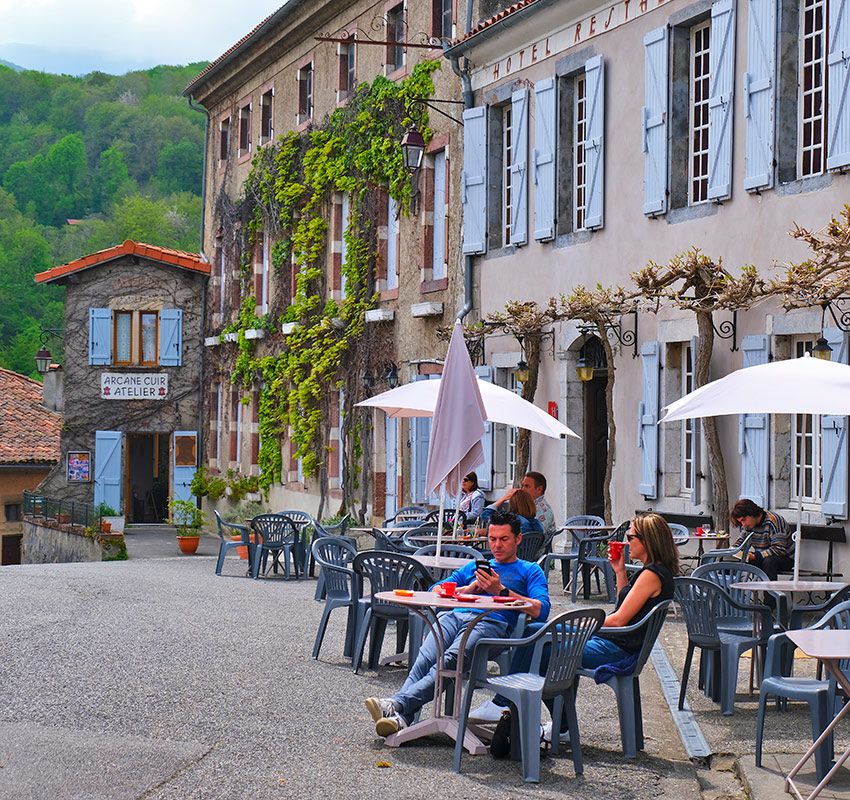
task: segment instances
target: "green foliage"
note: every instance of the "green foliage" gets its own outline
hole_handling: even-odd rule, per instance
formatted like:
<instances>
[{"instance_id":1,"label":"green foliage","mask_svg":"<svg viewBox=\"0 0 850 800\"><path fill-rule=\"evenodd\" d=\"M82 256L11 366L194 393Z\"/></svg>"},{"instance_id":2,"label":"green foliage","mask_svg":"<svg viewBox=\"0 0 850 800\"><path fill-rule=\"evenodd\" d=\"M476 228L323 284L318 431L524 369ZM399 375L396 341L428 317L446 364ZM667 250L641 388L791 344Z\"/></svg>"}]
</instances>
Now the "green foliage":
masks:
<instances>
[{"instance_id":1,"label":"green foliage","mask_svg":"<svg viewBox=\"0 0 850 800\"><path fill-rule=\"evenodd\" d=\"M103 502L101 502L95 509L95 513L101 516L110 516L108 517L118 516L117 512L114 508Z\"/></svg>"},{"instance_id":2,"label":"green foliage","mask_svg":"<svg viewBox=\"0 0 850 800\"><path fill-rule=\"evenodd\" d=\"M258 476L244 476L229 469L228 474L227 485L230 490L229 500L233 503L238 503L242 501L247 493L251 493L259 491L260 485Z\"/></svg>"},{"instance_id":3,"label":"green foliage","mask_svg":"<svg viewBox=\"0 0 850 800\"><path fill-rule=\"evenodd\" d=\"M197 536L206 520L203 512L194 501L170 499L168 505L170 513L169 522L177 527L177 536Z\"/></svg>"},{"instance_id":4,"label":"green foliage","mask_svg":"<svg viewBox=\"0 0 850 800\"><path fill-rule=\"evenodd\" d=\"M214 501L218 500L224 495L227 485L227 481L222 477L211 473L207 468L203 466L197 470L193 479L190 485L190 489L193 495L199 498L208 497Z\"/></svg>"}]
</instances>

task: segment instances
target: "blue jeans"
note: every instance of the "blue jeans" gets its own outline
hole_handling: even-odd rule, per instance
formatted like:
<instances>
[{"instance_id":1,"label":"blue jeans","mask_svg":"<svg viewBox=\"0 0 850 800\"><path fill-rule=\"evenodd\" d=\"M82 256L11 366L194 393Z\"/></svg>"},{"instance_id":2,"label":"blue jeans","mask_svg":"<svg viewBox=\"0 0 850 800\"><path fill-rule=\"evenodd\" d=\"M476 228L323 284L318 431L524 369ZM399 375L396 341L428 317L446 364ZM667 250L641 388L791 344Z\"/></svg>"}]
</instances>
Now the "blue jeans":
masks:
<instances>
[{"instance_id":1,"label":"blue jeans","mask_svg":"<svg viewBox=\"0 0 850 800\"><path fill-rule=\"evenodd\" d=\"M418 710L424 705L434 699L434 691L436 672L437 649L433 634L429 633L420 649L417 657L401 689L391 698L397 710L409 724ZM445 612L437 616L445 650L444 667L450 670L456 666L461 637L469 624L481 612ZM475 625L466 641L465 659L471 659L474 644L480 639L506 637L509 629L508 623L502 621L485 618Z\"/></svg>"}]
</instances>

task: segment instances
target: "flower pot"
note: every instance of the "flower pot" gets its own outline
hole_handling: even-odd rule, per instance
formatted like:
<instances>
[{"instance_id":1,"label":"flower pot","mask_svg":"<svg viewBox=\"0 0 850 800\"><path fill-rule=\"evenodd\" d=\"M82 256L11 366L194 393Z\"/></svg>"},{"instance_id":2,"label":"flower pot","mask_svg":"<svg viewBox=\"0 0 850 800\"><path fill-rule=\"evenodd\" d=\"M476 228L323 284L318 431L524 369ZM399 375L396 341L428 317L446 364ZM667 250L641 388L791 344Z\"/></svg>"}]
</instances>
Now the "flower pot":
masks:
<instances>
[{"instance_id":1,"label":"flower pot","mask_svg":"<svg viewBox=\"0 0 850 800\"><path fill-rule=\"evenodd\" d=\"M125 517L122 515L118 515L114 516L105 516L103 519L111 523L111 530L116 533L123 533L125 526Z\"/></svg>"},{"instance_id":2,"label":"flower pot","mask_svg":"<svg viewBox=\"0 0 850 800\"><path fill-rule=\"evenodd\" d=\"M177 535L177 541L181 551L184 554L190 555L195 553L199 545L200 539L200 535L184 536Z\"/></svg>"},{"instance_id":3,"label":"flower pot","mask_svg":"<svg viewBox=\"0 0 850 800\"><path fill-rule=\"evenodd\" d=\"M112 527L111 522L104 518L101 522L101 533L107 534L111 533Z\"/></svg>"}]
</instances>

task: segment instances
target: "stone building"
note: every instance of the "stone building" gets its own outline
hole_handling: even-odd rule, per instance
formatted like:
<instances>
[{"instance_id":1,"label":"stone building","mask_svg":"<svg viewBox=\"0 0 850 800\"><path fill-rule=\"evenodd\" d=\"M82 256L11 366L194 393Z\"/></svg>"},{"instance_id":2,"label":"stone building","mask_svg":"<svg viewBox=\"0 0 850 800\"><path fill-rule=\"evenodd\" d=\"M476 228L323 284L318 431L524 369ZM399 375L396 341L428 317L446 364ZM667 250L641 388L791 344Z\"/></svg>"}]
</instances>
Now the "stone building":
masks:
<instances>
[{"instance_id":1,"label":"stone building","mask_svg":"<svg viewBox=\"0 0 850 800\"><path fill-rule=\"evenodd\" d=\"M59 459L59 438L62 421L60 415L43 407L41 384L27 377L4 369L0 369L0 489L0 565L19 564L23 513L23 491L35 489Z\"/></svg>"},{"instance_id":2,"label":"stone building","mask_svg":"<svg viewBox=\"0 0 850 800\"><path fill-rule=\"evenodd\" d=\"M37 283L63 283L66 288L64 327L65 364L61 374L64 385L58 394L64 397L60 462L40 487L47 496L106 504L133 523L154 523L166 520L168 498L191 499L189 488L200 455L198 435L203 382L201 351L204 303L209 266L198 255L129 241L35 275Z\"/></svg>"},{"instance_id":3,"label":"stone building","mask_svg":"<svg viewBox=\"0 0 850 800\"><path fill-rule=\"evenodd\" d=\"M383 413L375 415L373 435L364 434L362 457L353 441L364 416L352 403L393 383L427 378L439 373L446 344L436 339L437 327L450 324L465 300L460 245L460 218L448 210L459 207L460 133L460 85L448 62L442 61L441 41L455 36L458 10L453 0L426 3L361 0L337 2L290 0L206 68L184 91L210 115L206 141L204 250L212 264L204 353L208 366L205 464L214 475L258 475L261 470L261 398L280 404L275 382L232 380L237 358L246 346L259 356L277 357L293 344L286 338L304 322L286 316L295 292L299 266L294 261L273 267L274 248L282 243L277 221L265 219L251 246L246 244L244 221L237 212L252 165L289 130L306 136L325 125L328 115L352 102L357 86L382 76L397 83L411 76L415 65L427 59L440 61L429 118L432 134L415 180L421 193L415 213L401 214L395 200L380 186L370 213L375 229L368 273L378 299L365 314L364 360L369 366L343 367L322 411L323 454L316 475L306 474L289 431L278 431L283 460L280 478L270 486L269 506L328 513L340 507L346 475L354 463L362 471L356 486L352 478L347 502L377 517L391 516L404 501L425 501L424 478L429 420L385 422ZM348 193L340 187L322 208L327 231L321 265L320 300L341 303L347 292L343 276L348 250L347 235L352 205ZM238 320L246 300L255 300L256 327L245 328Z\"/></svg>"},{"instance_id":4,"label":"stone building","mask_svg":"<svg viewBox=\"0 0 850 800\"><path fill-rule=\"evenodd\" d=\"M751 263L769 278L781 265L807 258L806 246L786 235L797 224L817 230L841 211L850 190L850 121L848 44L850 33L843 3L785 0L779 3L677 0L577 4L563 0L523 0L501 10L490 3L476 3L475 24L459 34L446 56L468 59L475 107L465 112L464 245L481 277L476 305L484 316L513 299L547 300L579 285L628 286L630 273L696 246L733 272ZM656 425L659 409L693 388L694 314L665 308L659 313L612 320L620 331L636 329L637 345L615 343L617 451L612 490L614 522L647 508L727 527L727 509L714 507L699 423ZM848 508L846 417L813 421L756 415L719 421L731 497L746 496L793 519L797 496L802 496L805 522L814 526L847 522ZM571 323L556 325L552 340L545 341L537 403L551 405L583 439L557 445L533 439L531 465L548 475L553 505L564 515L599 511L607 438L604 385L608 365L596 360L592 381L580 382L575 369L580 357L591 359L592 339ZM715 341L711 377L775 358L799 357L823 335L832 347L832 359L848 360L841 305L784 311L776 301L766 301L736 315L717 312L715 322L734 325L734 338ZM486 358L501 383L512 386L521 352L515 340L488 340ZM510 481L511 435L496 444L496 469L503 463ZM804 566L823 566L824 544L803 549ZM796 486L798 459L804 459L805 484Z\"/></svg>"}]
</instances>

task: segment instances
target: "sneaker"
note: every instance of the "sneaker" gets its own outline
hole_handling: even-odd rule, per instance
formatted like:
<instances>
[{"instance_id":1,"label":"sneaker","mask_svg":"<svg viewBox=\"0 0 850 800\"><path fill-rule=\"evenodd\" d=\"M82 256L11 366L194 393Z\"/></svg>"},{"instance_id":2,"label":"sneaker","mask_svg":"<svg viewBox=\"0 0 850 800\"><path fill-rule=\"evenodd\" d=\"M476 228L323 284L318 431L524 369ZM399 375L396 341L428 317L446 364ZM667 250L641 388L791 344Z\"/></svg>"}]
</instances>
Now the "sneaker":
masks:
<instances>
[{"instance_id":1,"label":"sneaker","mask_svg":"<svg viewBox=\"0 0 850 800\"><path fill-rule=\"evenodd\" d=\"M542 733L541 737L542 741L551 744L552 738L552 722L550 721L542 726ZM564 744L568 744L570 740L570 736L569 731L561 731L559 739L559 743Z\"/></svg>"},{"instance_id":2,"label":"sneaker","mask_svg":"<svg viewBox=\"0 0 850 800\"><path fill-rule=\"evenodd\" d=\"M407 727L407 722L397 711L393 710L391 714L377 720L375 728L378 736L385 737L392 735Z\"/></svg>"},{"instance_id":3,"label":"sneaker","mask_svg":"<svg viewBox=\"0 0 850 800\"><path fill-rule=\"evenodd\" d=\"M389 718L397 712L391 698L382 698L370 697L365 700L365 707L370 714L374 722L378 722L381 718Z\"/></svg>"},{"instance_id":4,"label":"sneaker","mask_svg":"<svg viewBox=\"0 0 850 800\"><path fill-rule=\"evenodd\" d=\"M472 722L497 723L500 719L502 714L507 708L497 705L491 700L484 703L477 708L470 712L468 719Z\"/></svg>"}]
</instances>

